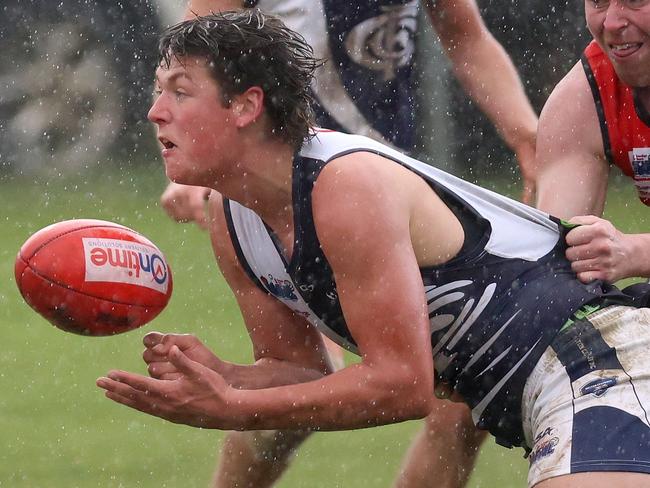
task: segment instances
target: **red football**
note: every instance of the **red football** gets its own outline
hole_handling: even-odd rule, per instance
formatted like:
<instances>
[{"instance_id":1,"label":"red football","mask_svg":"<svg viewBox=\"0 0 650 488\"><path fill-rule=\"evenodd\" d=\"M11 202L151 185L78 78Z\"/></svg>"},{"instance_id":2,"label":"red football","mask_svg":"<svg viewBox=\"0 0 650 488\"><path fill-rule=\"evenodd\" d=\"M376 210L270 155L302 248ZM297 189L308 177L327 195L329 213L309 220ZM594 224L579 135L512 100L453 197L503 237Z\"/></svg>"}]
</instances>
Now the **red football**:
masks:
<instances>
[{"instance_id":1,"label":"red football","mask_svg":"<svg viewBox=\"0 0 650 488\"><path fill-rule=\"evenodd\" d=\"M60 329L79 334L97 336L113 335L134 329L150 321L162 311L169 301L172 291L172 274L164 256L150 240L125 226L105 221L80 219L60 222L44 228L32 235L22 246L15 261L15 278L21 294L31 307Z\"/></svg>"}]
</instances>

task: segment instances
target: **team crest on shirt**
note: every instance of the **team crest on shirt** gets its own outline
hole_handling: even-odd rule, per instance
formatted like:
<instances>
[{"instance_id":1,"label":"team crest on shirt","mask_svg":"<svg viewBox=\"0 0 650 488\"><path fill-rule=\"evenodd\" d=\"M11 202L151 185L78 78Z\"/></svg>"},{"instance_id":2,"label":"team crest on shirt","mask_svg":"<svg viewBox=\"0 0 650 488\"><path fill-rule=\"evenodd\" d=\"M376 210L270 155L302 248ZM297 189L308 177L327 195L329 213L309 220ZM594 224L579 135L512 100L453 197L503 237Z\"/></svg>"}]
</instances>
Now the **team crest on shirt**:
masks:
<instances>
[{"instance_id":1,"label":"team crest on shirt","mask_svg":"<svg viewBox=\"0 0 650 488\"><path fill-rule=\"evenodd\" d=\"M291 281L276 278L272 275L268 273L267 277L263 276L258 276L264 286L270 293L278 298L294 301L298 301L294 286Z\"/></svg>"},{"instance_id":2,"label":"team crest on shirt","mask_svg":"<svg viewBox=\"0 0 650 488\"><path fill-rule=\"evenodd\" d=\"M650 147L643 148L635 148L627 154L629 154L630 163L634 173L634 183L637 188L639 197L644 204L650 205Z\"/></svg>"},{"instance_id":3,"label":"team crest on shirt","mask_svg":"<svg viewBox=\"0 0 650 488\"><path fill-rule=\"evenodd\" d=\"M635 176L639 177L643 177L650 178L650 147L646 147L644 148L634 148L629 154L630 160Z\"/></svg>"},{"instance_id":4,"label":"team crest on shirt","mask_svg":"<svg viewBox=\"0 0 650 488\"><path fill-rule=\"evenodd\" d=\"M417 20L418 2L414 0L401 5L384 6L380 15L365 20L354 27L349 33L345 41L346 50L353 61L366 68L375 71L382 72L385 80L393 79L397 70L409 64L413 56L415 48L414 38L417 27Z\"/></svg>"}]
</instances>

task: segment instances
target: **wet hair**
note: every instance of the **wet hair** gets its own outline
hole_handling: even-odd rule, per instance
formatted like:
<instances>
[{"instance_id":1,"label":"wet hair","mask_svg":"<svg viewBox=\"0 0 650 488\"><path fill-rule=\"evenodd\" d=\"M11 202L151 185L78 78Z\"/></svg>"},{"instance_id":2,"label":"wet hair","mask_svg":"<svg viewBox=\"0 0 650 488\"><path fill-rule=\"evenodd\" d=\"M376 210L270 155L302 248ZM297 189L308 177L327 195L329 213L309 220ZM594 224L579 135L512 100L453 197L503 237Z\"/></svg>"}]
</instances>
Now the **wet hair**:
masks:
<instances>
[{"instance_id":1,"label":"wet hair","mask_svg":"<svg viewBox=\"0 0 650 488\"><path fill-rule=\"evenodd\" d=\"M289 29L276 17L264 14L257 9L241 11L229 11L198 17L175 24L164 31L159 41L159 65L167 69L175 58L181 62L186 57L205 57L210 71L222 91L224 106L229 106L233 97L254 86L259 86L265 94L264 105L274 133L284 141L297 148L309 137L310 128L314 125L313 98L310 86L315 69L323 63L314 57L312 49L301 35Z\"/></svg>"}]
</instances>

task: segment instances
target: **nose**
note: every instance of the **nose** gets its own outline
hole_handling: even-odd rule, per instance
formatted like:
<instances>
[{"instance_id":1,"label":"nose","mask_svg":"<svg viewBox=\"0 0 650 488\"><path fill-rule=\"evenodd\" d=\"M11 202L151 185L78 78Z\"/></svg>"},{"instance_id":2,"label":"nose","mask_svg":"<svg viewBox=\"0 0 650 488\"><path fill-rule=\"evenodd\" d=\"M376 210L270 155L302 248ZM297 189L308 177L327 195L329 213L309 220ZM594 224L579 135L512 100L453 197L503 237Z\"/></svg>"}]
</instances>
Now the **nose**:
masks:
<instances>
[{"instance_id":1,"label":"nose","mask_svg":"<svg viewBox=\"0 0 650 488\"><path fill-rule=\"evenodd\" d=\"M603 25L606 30L613 31L617 31L629 25L629 16L630 14L628 9L623 2L611 1L607 10Z\"/></svg>"},{"instance_id":2,"label":"nose","mask_svg":"<svg viewBox=\"0 0 650 488\"><path fill-rule=\"evenodd\" d=\"M157 95L154 99L150 108L147 115L148 120L155 124L159 125L169 120L169 110L165 106L164 99L163 95Z\"/></svg>"}]
</instances>

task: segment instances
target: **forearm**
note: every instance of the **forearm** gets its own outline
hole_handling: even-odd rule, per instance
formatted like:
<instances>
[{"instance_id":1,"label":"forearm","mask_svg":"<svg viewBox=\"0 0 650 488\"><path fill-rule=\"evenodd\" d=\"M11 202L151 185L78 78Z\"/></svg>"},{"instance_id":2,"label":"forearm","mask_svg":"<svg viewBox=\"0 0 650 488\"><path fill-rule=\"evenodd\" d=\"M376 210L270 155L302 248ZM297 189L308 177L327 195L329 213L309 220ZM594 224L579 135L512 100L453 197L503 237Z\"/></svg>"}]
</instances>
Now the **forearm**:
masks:
<instances>
[{"instance_id":1,"label":"forearm","mask_svg":"<svg viewBox=\"0 0 650 488\"><path fill-rule=\"evenodd\" d=\"M454 73L467 93L472 98L491 121L509 147L515 152L523 145L534 145L537 126L537 117L527 97L515 67L503 48L487 31L480 39L472 43L468 42L447 51L452 62Z\"/></svg>"},{"instance_id":2,"label":"forearm","mask_svg":"<svg viewBox=\"0 0 650 488\"><path fill-rule=\"evenodd\" d=\"M307 368L291 362L268 358L263 358L250 365L242 365L221 361L212 368L222 376L230 386L237 389L254 390L308 382L322 378L328 372Z\"/></svg>"},{"instance_id":3,"label":"forearm","mask_svg":"<svg viewBox=\"0 0 650 488\"><path fill-rule=\"evenodd\" d=\"M384 374L358 363L319 380L297 385L255 390L230 390L227 401L227 407L230 413L228 421L234 423L226 427L236 430L298 429L329 430L343 430L369 427L424 417L428 414L433 395L432 389L411 378L407 381L390 381Z\"/></svg>"}]
</instances>

